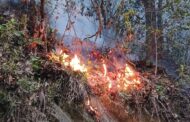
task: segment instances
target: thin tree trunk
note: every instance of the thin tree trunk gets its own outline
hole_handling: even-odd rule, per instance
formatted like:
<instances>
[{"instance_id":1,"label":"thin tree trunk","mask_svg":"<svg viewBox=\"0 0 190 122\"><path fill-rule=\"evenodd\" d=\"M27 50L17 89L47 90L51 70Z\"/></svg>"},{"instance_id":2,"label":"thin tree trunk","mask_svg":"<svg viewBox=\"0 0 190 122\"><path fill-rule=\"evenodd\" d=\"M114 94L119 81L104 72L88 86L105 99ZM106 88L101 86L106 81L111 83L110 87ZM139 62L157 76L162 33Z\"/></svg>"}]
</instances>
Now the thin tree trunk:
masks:
<instances>
[{"instance_id":1,"label":"thin tree trunk","mask_svg":"<svg viewBox=\"0 0 190 122\"><path fill-rule=\"evenodd\" d=\"M41 20L43 21L45 17L44 7L45 5L45 0L41 0L40 7Z\"/></svg>"},{"instance_id":2,"label":"thin tree trunk","mask_svg":"<svg viewBox=\"0 0 190 122\"><path fill-rule=\"evenodd\" d=\"M157 34L158 40L158 58L162 58L163 52L163 39L164 41L163 32L163 27L162 12L162 4L163 0L159 0L158 2L158 6L157 19L157 28L159 31L158 36Z\"/></svg>"},{"instance_id":3,"label":"thin tree trunk","mask_svg":"<svg viewBox=\"0 0 190 122\"><path fill-rule=\"evenodd\" d=\"M144 0L142 1L143 3L145 8L145 12L146 26L146 60L150 61L154 59L155 55L155 47L156 49L155 44L155 36L154 38L155 34L154 35L156 27L156 22L155 1L153 0Z\"/></svg>"}]
</instances>

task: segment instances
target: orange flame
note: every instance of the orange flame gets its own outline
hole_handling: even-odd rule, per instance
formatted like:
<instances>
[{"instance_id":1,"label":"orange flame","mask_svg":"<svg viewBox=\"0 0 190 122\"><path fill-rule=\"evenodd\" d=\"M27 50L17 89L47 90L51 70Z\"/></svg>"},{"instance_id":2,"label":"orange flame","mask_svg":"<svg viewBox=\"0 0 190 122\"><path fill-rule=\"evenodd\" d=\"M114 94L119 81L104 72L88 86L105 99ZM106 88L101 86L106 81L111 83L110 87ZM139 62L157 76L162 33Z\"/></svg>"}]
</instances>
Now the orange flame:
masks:
<instances>
[{"instance_id":1,"label":"orange flame","mask_svg":"<svg viewBox=\"0 0 190 122\"><path fill-rule=\"evenodd\" d=\"M82 65L78 57L77 56L76 54L73 59L72 59L70 63L70 67L75 71L77 71L86 72L87 70L84 64Z\"/></svg>"},{"instance_id":2,"label":"orange flame","mask_svg":"<svg viewBox=\"0 0 190 122\"><path fill-rule=\"evenodd\" d=\"M129 64L126 64L125 71L125 75L131 77L129 76L133 77L134 75L134 71L127 65Z\"/></svg>"},{"instance_id":3,"label":"orange flame","mask_svg":"<svg viewBox=\"0 0 190 122\"><path fill-rule=\"evenodd\" d=\"M110 81L108 85L108 88L111 89L112 87L112 82Z\"/></svg>"},{"instance_id":4,"label":"orange flame","mask_svg":"<svg viewBox=\"0 0 190 122\"><path fill-rule=\"evenodd\" d=\"M87 106L91 105L90 104L90 100L88 98L87 102Z\"/></svg>"},{"instance_id":5,"label":"orange flame","mask_svg":"<svg viewBox=\"0 0 190 122\"><path fill-rule=\"evenodd\" d=\"M107 69L106 64L103 64L104 72L104 77L106 77L107 73Z\"/></svg>"}]
</instances>

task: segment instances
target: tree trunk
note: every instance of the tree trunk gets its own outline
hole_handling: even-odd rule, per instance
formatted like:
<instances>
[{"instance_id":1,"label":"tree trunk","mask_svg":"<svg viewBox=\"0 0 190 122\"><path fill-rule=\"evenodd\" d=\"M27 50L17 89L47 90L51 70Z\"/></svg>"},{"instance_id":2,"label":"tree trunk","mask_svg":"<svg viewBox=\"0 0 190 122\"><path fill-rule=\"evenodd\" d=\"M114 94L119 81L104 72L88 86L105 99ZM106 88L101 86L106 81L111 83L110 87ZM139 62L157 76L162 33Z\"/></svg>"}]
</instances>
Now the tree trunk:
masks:
<instances>
[{"instance_id":1,"label":"tree trunk","mask_svg":"<svg viewBox=\"0 0 190 122\"><path fill-rule=\"evenodd\" d=\"M158 57L161 58L162 58L163 52L163 38L164 40L163 33L163 27L162 12L162 4L163 0L159 0L158 2L158 6L157 19L157 27L158 25L157 29L159 30L158 37Z\"/></svg>"},{"instance_id":2,"label":"tree trunk","mask_svg":"<svg viewBox=\"0 0 190 122\"><path fill-rule=\"evenodd\" d=\"M45 0L41 0L40 6L40 10L41 20L43 21L45 17L45 11L44 13L45 6L44 8L45 4Z\"/></svg>"},{"instance_id":3,"label":"tree trunk","mask_svg":"<svg viewBox=\"0 0 190 122\"><path fill-rule=\"evenodd\" d=\"M143 3L145 8L145 12L146 26L146 60L149 60L150 61L154 59L155 57L155 47L156 49L155 42L155 38L156 22L156 16L155 5L155 1L153 0L144 0L142 1Z\"/></svg>"}]
</instances>

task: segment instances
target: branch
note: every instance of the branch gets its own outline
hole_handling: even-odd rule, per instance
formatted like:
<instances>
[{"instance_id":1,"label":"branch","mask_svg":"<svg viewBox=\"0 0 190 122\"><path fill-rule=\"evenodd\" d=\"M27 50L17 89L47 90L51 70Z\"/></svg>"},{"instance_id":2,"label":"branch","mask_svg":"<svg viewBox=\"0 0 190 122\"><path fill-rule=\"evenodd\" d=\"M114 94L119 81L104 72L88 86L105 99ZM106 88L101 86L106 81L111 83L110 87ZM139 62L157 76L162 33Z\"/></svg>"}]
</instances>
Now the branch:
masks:
<instances>
[{"instance_id":1,"label":"branch","mask_svg":"<svg viewBox=\"0 0 190 122\"><path fill-rule=\"evenodd\" d=\"M96 37L95 40L95 42L98 36L99 34L100 36L103 28L102 19L101 9L100 6L97 1L93 2L95 1L91 0L91 2L93 6L95 9L95 11L99 21L99 25L98 29L96 33L88 37L84 38L84 40L91 38L95 36Z\"/></svg>"}]
</instances>

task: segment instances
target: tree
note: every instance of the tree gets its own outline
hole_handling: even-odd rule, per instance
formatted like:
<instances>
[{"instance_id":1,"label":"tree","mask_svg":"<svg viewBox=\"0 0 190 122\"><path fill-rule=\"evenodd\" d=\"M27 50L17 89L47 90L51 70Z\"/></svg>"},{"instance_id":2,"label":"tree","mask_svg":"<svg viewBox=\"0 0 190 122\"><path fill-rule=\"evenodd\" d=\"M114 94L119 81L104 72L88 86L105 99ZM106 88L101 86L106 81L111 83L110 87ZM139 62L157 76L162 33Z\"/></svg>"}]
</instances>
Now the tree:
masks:
<instances>
[{"instance_id":1,"label":"tree","mask_svg":"<svg viewBox=\"0 0 190 122\"><path fill-rule=\"evenodd\" d=\"M155 42L155 31L157 27L156 26L156 16L155 5L155 1L153 0L142 0L145 10L146 27L146 60L153 60L155 56L155 52L154 54L156 47L156 46L154 42Z\"/></svg>"},{"instance_id":2,"label":"tree","mask_svg":"<svg viewBox=\"0 0 190 122\"><path fill-rule=\"evenodd\" d=\"M157 46L159 53L160 54L158 54L160 58L162 58L163 50L163 37L164 39L163 34L163 22L162 15L162 11L163 7L162 9L163 5L162 7L163 0L159 0L158 2L158 6L157 19L157 26L158 34L158 38L157 43L158 41L158 48Z\"/></svg>"}]
</instances>

